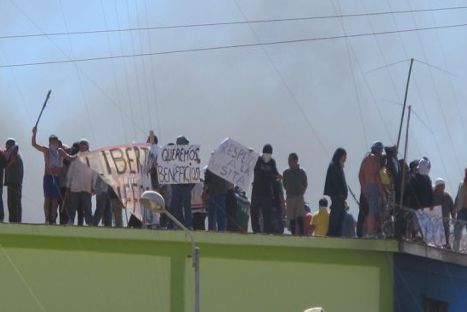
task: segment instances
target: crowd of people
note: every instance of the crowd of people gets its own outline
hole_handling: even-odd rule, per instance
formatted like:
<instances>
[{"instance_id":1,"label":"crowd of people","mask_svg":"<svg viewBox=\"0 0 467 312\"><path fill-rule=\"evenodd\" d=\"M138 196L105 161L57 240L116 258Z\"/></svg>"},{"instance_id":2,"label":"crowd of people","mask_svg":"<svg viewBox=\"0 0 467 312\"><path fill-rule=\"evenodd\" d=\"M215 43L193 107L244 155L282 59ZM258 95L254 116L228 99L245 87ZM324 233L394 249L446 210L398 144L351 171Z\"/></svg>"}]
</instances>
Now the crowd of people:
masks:
<instances>
[{"instance_id":1,"label":"crowd of people","mask_svg":"<svg viewBox=\"0 0 467 312\"><path fill-rule=\"evenodd\" d=\"M438 177L433 185L429 175L431 167L430 161L426 156L408 163L398 158L397 146L385 146L380 142L375 142L363 159L360 167L359 180L361 188L358 221L349 212L348 200L349 192L344 169L348 153L342 148L336 149L327 170L323 193L326 197L320 198L318 210L314 214L304 200L308 185L306 172L300 167L298 154L292 152L288 158L288 168L280 174L273 156L273 146L265 144L255 166L251 193L250 220L252 233L283 234L287 229L294 235L301 236L366 237L370 238L389 237L421 239L422 235L414 210L441 206L447 248L452 245L457 249L467 217L467 168L464 181L460 183L455 201L445 190L445 181ZM69 146L62 143L56 135L50 135L47 147L36 142L37 127L32 130L32 146L44 156L43 197L44 222L50 224L98 225L123 227L122 215L123 205L113 188L78 159L81 153L89 152L89 140L83 139ZM176 218L188 228L196 230L206 230L206 216L209 231L246 231L245 225L238 224L238 201L246 198L236 186L213 173L206 166L201 183L189 184L159 185L157 177L156 161L150 171L152 187L164 197L167 208ZM17 142L13 139L7 139L4 151L0 149L0 182L7 187L7 202L10 222L21 222L22 211L21 200L23 176L23 163ZM142 227L148 224L169 229L177 228L170 220L164 217L145 212L143 219L131 216L127 223L131 227ZM172 145L188 145L190 140L180 135ZM3 188L0 194L0 221L4 221ZM454 239L451 240L450 219L457 220L454 227ZM147 143L158 144L156 136L150 134ZM93 213L91 198L96 195L96 206ZM328 197L331 203L328 208Z\"/></svg>"}]
</instances>

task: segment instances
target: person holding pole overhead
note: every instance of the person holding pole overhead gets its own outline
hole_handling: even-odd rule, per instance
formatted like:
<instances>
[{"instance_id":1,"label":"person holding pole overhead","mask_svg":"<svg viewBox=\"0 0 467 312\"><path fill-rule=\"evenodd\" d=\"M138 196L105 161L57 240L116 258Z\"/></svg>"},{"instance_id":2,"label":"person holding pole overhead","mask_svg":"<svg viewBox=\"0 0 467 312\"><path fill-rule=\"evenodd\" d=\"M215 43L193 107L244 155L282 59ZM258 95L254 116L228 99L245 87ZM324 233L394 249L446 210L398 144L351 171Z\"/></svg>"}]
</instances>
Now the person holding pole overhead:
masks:
<instances>
[{"instance_id":1,"label":"person holding pole overhead","mask_svg":"<svg viewBox=\"0 0 467 312\"><path fill-rule=\"evenodd\" d=\"M48 147L40 145L36 142L37 127L32 128L32 146L39 151L43 153L45 162L45 167L43 180L44 202L44 207L45 223L52 224L56 224L57 212L60 196L60 180L59 176L63 166L63 159L72 160L77 156L72 156L67 153L61 148L59 146L59 140L57 136L53 135L49 135L49 145Z\"/></svg>"}]
</instances>

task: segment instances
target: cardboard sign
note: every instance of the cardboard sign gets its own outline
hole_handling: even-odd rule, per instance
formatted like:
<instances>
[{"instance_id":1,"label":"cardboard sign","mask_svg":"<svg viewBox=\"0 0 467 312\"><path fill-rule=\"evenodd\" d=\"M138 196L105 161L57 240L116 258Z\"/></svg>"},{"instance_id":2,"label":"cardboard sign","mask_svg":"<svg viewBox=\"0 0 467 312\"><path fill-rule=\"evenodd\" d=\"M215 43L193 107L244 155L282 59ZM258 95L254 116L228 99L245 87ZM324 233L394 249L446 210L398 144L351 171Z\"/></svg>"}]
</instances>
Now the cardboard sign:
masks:
<instances>
[{"instance_id":1,"label":"cardboard sign","mask_svg":"<svg viewBox=\"0 0 467 312\"><path fill-rule=\"evenodd\" d=\"M201 171L200 168L200 160L199 155L200 149L200 145L172 145L170 146L164 146L160 147L157 159L157 168L158 180L160 184L191 184L200 182Z\"/></svg>"},{"instance_id":2,"label":"cardboard sign","mask_svg":"<svg viewBox=\"0 0 467 312\"><path fill-rule=\"evenodd\" d=\"M259 155L255 152L239 143L227 137L218 147L211 156L208 167L210 171L246 191L250 187L254 174L254 168L258 159Z\"/></svg>"}]
</instances>

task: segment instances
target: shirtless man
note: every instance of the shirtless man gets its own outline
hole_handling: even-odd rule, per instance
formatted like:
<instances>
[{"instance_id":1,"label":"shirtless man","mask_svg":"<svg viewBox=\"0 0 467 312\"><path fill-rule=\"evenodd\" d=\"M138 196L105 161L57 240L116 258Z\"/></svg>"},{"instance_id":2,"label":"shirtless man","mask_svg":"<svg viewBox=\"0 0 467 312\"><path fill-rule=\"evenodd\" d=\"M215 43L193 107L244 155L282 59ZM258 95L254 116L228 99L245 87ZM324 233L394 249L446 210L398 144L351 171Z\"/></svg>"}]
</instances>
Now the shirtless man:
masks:
<instances>
[{"instance_id":1,"label":"shirtless man","mask_svg":"<svg viewBox=\"0 0 467 312\"><path fill-rule=\"evenodd\" d=\"M63 166L63 159L73 160L77 156L71 156L62 149L59 145L59 139L54 135L49 136L49 147L47 147L37 144L36 139L37 127L32 128L32 146L44 154L45 168L43 181L44 201L44 205L45 223L52 224L56 224L57 212L60 196L60 190L59 177L61 169Z\"/></svg>"},{"instance_id":2,"label":"shirtless man","mask_svg":"<svg viewBox=\"0 0 467 312\"><path fill-rule=\"evenodd\" d=\"M367 217L367 237L373 237L380 234L380 227L379 220L382 209L382 202L384 191L380 178L379 172L381 167L381 157L384 146L381 142L375 142L371 148L371 152L363 159L360 169L359 175L359 179L362 191L364 194L369 206L369 213Z\"/></svg>"}]
</instances>

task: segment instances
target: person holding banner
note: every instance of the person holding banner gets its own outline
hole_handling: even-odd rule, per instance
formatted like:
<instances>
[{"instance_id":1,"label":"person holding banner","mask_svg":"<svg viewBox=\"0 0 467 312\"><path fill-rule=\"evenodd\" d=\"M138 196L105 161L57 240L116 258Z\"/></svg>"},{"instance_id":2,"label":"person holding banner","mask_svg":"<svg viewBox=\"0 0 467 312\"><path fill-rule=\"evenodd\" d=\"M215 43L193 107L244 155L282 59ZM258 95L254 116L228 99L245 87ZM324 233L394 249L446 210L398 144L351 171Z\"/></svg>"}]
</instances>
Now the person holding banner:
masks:
<instances>
[{"instance_id":1,"label":"person holding banner","mask_svg":"<svg viewBox=\"0 0 467 312\"><path fill-rule=\"evenodd\" d=\"M254 233L259 233L264 232L269 233L273 233L273 223L272 208L274 196L273 189L274 180L282 178L277 169L276 163L272 156L273 149L270 144L266 144L263 148L262 155L257 160L254 171L253 185L251 199L251 219L252 229ZM261 227L260 220L261 214L263 218L263 227Z\"/></svg>"},{"instance_id":2,"label":"person holding banner","mask_svg":"<svg viewBox=\"0 0 467 312\"><path fill-rule=\"evenodd\" d=\"M71 160L75 158L64 151L60 146L58 137L54 135L49 135L49 146L47 147L38 144L36 140L37 131L37 127L32 128L32 136L31 143L34 148L43 154L45 162L43 182L44 200L44 204L43 206L46 224L56 224L57 210L61 196L60 189L60 178L59 178L63 165L63 159Z\"/></svg>"},{"instance_id":3,"label":"person holding banner","mask_svg":"<svg viewBox=\"0 0 467 312\"><path fill-rule=\"evenodd\" d=\"M229 187L229 182L218 176L214 174L208 169L206 169L205 174L205 191L207 195L207 203L208 223L208 227L209 231L215 231L224 232L226 229L226 197Z\"/></svg>"},{"instance_id":4,"label":"person holding banner","mask_svg":"<svg viewBox=\"0 0 467 312\"><path fill-rule=\"evenodd\" d=\"M194 184L172 184L172 191L171 212L179 221L183 223L186 228L193 229L192 219L191 196L192 189L194 186ZM176 145L189 145L189 140L184 136L179 136L176 140ZM169 222L169 228L175 228L174 222Z\"/></svg>"}]
</instances>

